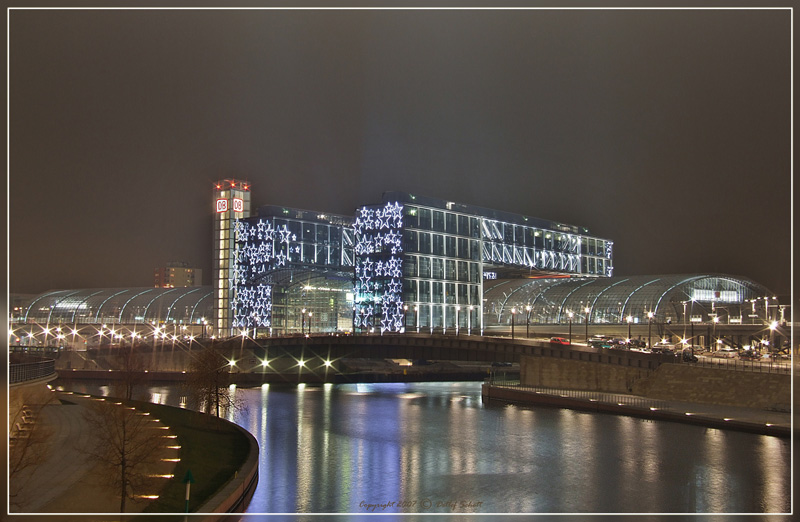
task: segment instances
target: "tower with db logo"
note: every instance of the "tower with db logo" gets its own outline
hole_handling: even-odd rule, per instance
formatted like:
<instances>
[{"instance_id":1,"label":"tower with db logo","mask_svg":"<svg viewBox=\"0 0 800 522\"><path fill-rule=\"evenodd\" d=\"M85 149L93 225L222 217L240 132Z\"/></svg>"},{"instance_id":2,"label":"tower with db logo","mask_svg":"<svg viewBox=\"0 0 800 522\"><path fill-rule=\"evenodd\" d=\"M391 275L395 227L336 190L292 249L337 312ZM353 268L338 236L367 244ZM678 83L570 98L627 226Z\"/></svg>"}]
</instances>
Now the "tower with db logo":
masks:
<instances>
[{"instance_id":1,"label":"tower with db logo","mask_svg":"<svg viewBox=\"0 0 800 522\"><path fill-rule=\"evenodd\" d=\"M213 328L215 335L229 335L230 327L230 303L233 296L230 282L235 250L234 232L236 220L246 218L250 216L251 203L250 198L250 183L244 180L232 179L218 180L214 185L214 194L213 257L212 278L214 290L213 321Z\"/></svg>"}]
</instances>

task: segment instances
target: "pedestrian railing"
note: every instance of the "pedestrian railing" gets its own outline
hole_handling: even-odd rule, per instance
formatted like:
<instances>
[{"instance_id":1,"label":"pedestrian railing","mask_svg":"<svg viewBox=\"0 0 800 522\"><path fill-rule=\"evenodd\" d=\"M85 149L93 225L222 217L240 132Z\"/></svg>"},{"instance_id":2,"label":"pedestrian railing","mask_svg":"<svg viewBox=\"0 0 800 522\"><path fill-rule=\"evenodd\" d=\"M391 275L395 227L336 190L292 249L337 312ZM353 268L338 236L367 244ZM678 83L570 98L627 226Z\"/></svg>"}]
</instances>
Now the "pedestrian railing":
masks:
<instances>
[{"instance_id":1,"label":"pedestrian railing","mask_svg":"<svg viewBox=\"0 0 800 522\"><path fill-rule=\"evenodd\" d=\"M9 363L9 384L14 384L37 380L48 377L55 374L55 361L51 359L47 359L34 362L16 363Z\"/></svg>"},{"instance_id":2,"label":"pedestrian railing","mask_svg":"<svg viewBox=\"0 0 800 522\"><path fill-rule=\"evenodd\" d=\"M699 357L697 362L687 363L696 366L707 368L712 368L760 373L787 374L791 374L791 360L782 361L766 360L746 360L731 358L707 357Z\"/></svg>"},{"instance_id":3,"label":"pedestrian railing","mask_svg":"<svg viewBox=\"0 0 800 522\"><path fill-rule=\"evenodd\" d=\"M506 388L549 396L554 397L568 398L590 402L595 402L646 409L657 409L662 410L668 408L669 403L665 401L637 396L609 393L586 390L581 390L559 389L546 387L522 385L517 381L496 381L491 385Z\"/></svg>"}]
</instances>

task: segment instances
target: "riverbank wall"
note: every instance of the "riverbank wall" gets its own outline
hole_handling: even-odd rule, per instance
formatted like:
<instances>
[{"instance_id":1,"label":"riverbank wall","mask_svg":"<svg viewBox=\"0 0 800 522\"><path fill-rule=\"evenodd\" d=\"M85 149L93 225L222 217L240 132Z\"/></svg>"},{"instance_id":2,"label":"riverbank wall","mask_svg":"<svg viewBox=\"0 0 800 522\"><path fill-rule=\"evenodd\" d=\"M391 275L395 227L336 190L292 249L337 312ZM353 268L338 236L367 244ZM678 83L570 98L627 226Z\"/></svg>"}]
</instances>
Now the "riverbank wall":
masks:
<instances>
[{"instance_id":1,"label":"riverbank wall","mask_svg":"<svg viewBox=\"0 0 800 522\"><path fill-rule=\"evenodd\" d=\"M534 357L522 357L520 367L520 384L526 386L583 390L614 393L628 393L653 399L713 404L779 411L789 411L791 402L791 376L786 374L763 373L694 366L688 363L679 364L663 363L653 370L641 368L610 365L594 362L565 359Z\"/></svg>"}]
</instances>

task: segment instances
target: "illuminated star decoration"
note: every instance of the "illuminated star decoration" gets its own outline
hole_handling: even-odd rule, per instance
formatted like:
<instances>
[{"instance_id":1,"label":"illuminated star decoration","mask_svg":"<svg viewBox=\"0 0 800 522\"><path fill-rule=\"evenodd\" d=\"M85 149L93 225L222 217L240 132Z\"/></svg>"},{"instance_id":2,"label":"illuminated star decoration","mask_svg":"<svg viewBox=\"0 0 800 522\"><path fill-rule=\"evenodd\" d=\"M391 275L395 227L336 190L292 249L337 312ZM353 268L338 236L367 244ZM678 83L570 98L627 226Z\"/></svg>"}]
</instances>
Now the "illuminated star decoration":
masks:
<instances>
[{"instance_id":1,"label":"illuminated star decoration","mask_svg":"<svg viewBox=\"0 0 800 522\"><path fill-rule=\"evenodd\" d=\"M359 209L354 227L356 243L355 248L355 272L356 278L354 292L354 327L359 328L379 327L382 331L401 332L404 324L404 314L402 298L402 220L403 206L398 202L390 203L380 207L363 207Z\"/></svg>"}]
</instances>

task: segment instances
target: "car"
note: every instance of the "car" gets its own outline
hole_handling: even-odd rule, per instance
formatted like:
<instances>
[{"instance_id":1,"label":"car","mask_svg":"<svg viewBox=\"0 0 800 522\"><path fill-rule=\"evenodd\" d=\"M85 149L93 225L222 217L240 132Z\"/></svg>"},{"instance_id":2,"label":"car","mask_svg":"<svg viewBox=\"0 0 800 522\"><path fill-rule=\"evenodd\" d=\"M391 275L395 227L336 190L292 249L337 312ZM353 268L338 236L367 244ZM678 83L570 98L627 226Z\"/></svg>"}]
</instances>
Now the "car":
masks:
<instances>
[{"instance_id":1,"label":"car","mask_svg":"<svg viewBox=\"0 0 800 522\"><path fill-rule=\"evenodd\" d=\"M612 348L612 345L606 340L589 340L589 345L596 348L603 348L607 349Z\"/></svg>"},{"instance_id":2,"label":"car","mask_svg":"<svg viewBox=\"0 0 800 522\"><path fill-rule=\"evenodd\" d=\"M551 337L550 340L550 344L559 345L569 345L571 344L569 340L562 337Z\"/></svg>"},{"instance_id":3,"label":"car","mask_svg":"<svg viewBox=\"0 0 800 522\"><path fill-rule=\"evenodd\" d=\"M714 353L714 356L718 357L727 358L731 358L735 357L738 353L736 349L726 346L721 348Z\"/></svg>"},{"instance_id":4,"label":"car","mask_svg":"<svg viewBox=\"0 0 800 522\"><path fill-rule=\"evenodd\" d=\"M698 358L694 354L692 349L687 347L682 350L682 352L681 357L683 362L698 362Z\"/></svg>"},{"instance_id":5,"label":"car","mask_svg":"<svg viewBox=\"0 0 800 522\"><path fill-rule=\"evenodd\" d=\"M740 352L739 357L742 359L757 360L761 358L761 355L754 350L752 349L747 349Z\"/></svg>"}]
</instances>

